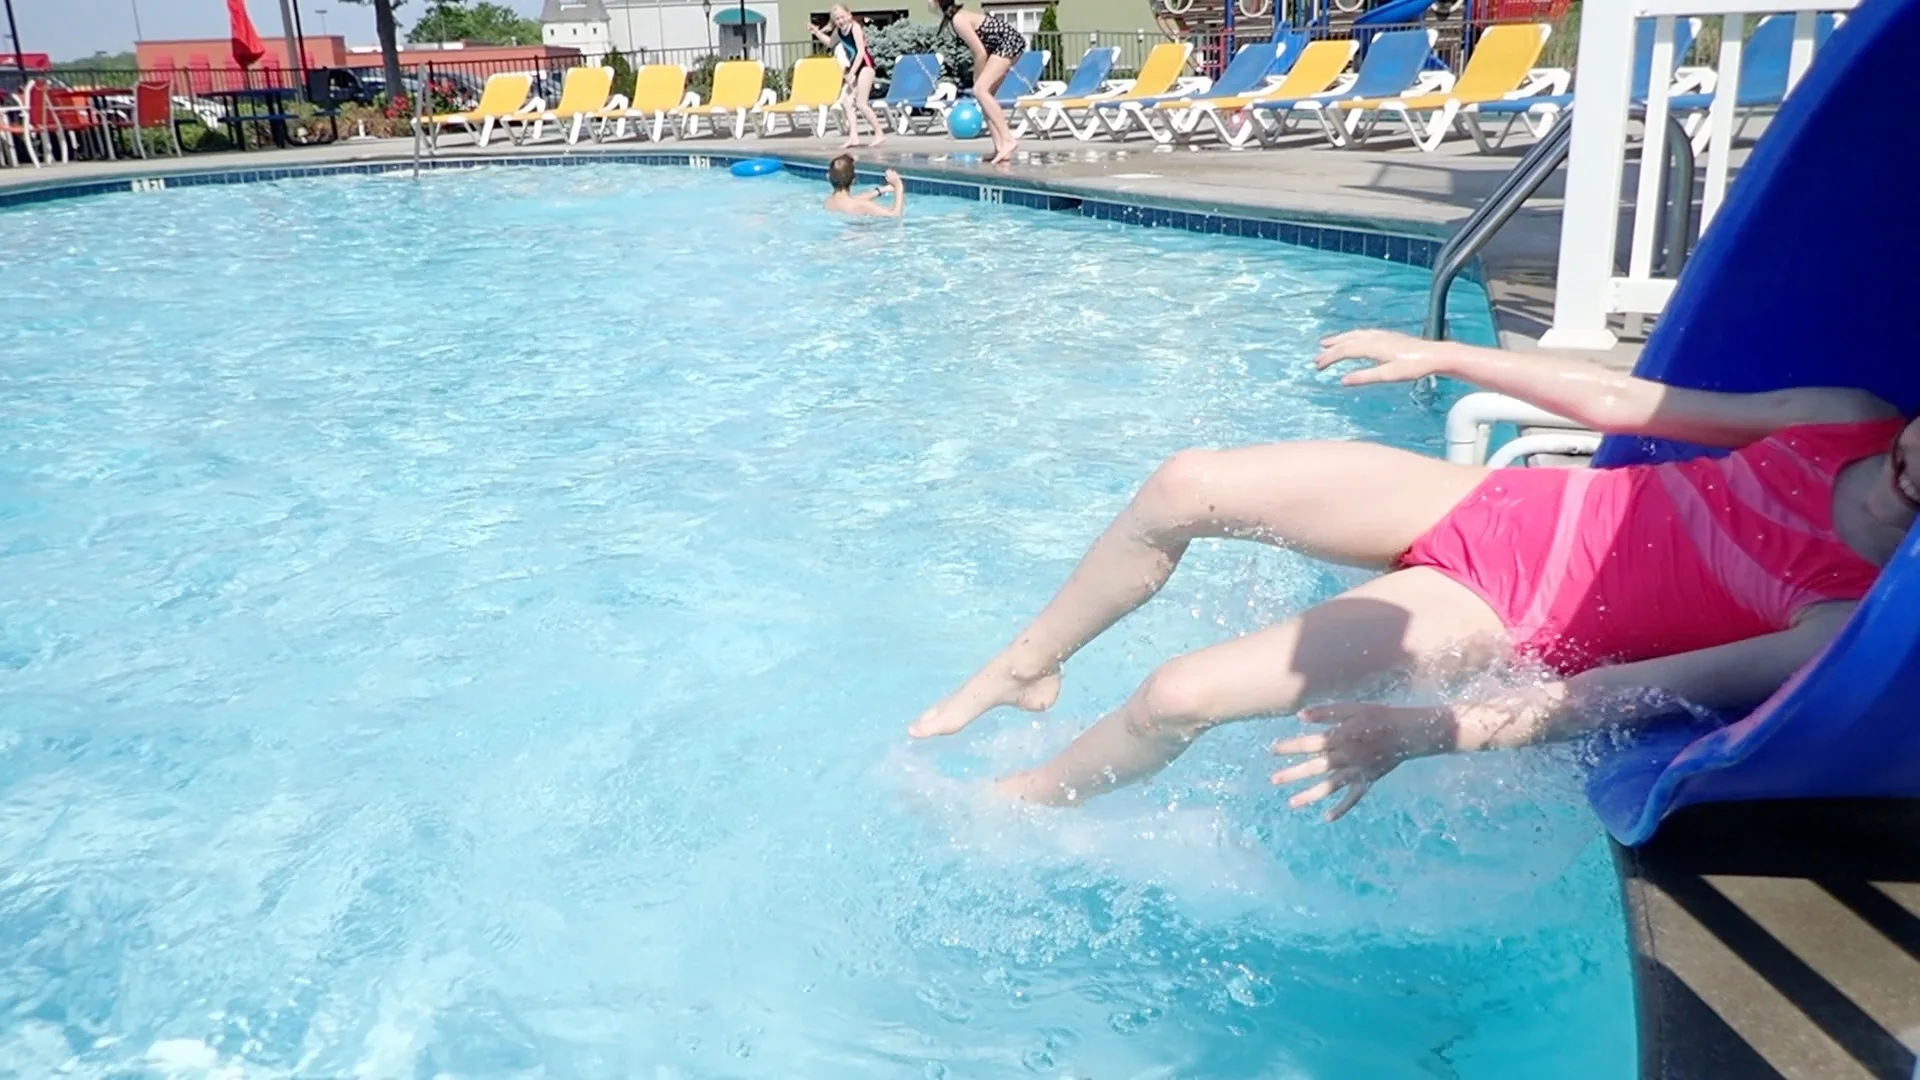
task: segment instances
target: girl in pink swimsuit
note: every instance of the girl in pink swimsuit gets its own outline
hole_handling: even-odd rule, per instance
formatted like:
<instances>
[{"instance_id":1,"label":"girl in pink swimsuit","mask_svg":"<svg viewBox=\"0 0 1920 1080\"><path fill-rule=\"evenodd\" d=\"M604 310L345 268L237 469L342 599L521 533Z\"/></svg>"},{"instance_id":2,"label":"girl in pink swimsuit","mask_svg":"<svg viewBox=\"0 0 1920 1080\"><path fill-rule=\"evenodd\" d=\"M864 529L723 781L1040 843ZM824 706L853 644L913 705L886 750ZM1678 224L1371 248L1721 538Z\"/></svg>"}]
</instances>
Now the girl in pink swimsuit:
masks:
<instances>
[{"instance_id":1,"label":"girl in pink swimsuit","mask_svg":"<svg viewBox=\"0 0 1920 1080\"><path fill-rule=\"evenodd\" d=\"M1178 454L1162 465L1088 552L1056 597L982 669L910 725L916 738L951 734L998 705L1045 711L1057 700L1063 662L1160 589L1194 538L1240 537L1287 545L1325 559L1389 572L1280 623L1161 664L1121 708L1098 721L1049 763L998 782L1008 797L1064 805L1155 774L1213 724L1296 713L1314 727L1274 744L1275 753L1302 759L1273 773L1274 783L1307 783L1289 800L1298 807L1340 795L1328 817L1344 815L1386 771L1414 756L1524 745L1665 714L1681 703L1722 710L1760 702L1827 644L1920 514L1920 428L1874 395L1849 388L1801 388L1743 395L1669 387L1588 363L1361 331L1329 338L1316 365L1374 360L1342 378L1350 386L1444 375L1526 401L1588 429L1731 449L1722 457L1602 470L1467 467L1366 443L1294 443ZM1390 675L1463 673L1505 660L1538 664L1553 674L1539 686L1492 699L1413 708L1355 702L1321 705Z\"/></svg>"}]
</instances>

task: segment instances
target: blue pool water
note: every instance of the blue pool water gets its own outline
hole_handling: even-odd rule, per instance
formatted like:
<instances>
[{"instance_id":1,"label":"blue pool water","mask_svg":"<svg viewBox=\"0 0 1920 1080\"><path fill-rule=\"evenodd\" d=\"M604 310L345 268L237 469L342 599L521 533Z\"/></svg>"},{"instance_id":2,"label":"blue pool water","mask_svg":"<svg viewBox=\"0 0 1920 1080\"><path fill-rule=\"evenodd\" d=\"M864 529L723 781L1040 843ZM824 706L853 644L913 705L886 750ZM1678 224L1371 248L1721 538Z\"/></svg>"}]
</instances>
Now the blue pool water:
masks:
<instances>
[{"instance_id":1,"label":"blue pool water","mask_svg":"<svg viewBox=\"0 0 1920 1080\"><path fill-rule=\"evenodd\" d=\"M1157 660L1288 613L1358 578L1252 544L1199 544L1164 595L1077 659L1053 715L995 714L952 741L910 745L903 726L1012 634L1157 461L1180 447L1306 436L1367 437L1438 452L1441 418L1397 388L1345 389L1304 365L1320 333L1359 324L1417 326L1425 272L1348 256L945 199L915 198L905 227L824 218L817 184L660 168L595 166L201 188L45 205L0 215L15 256L0 279L0 693L0 1075L88 1076L1618 1078L1632 1072L1628 961L1608 857L1565 760L1545 753L1411 764L1337 825L1288 811L1263 781L1280 720L1212 734L1156 782L1072 812L1010 810L983 796L984 779L1037 760L1124 696ZM1484 301L1462 288L1458 320L1485 334Z\"/></svg>"}]
</instances>

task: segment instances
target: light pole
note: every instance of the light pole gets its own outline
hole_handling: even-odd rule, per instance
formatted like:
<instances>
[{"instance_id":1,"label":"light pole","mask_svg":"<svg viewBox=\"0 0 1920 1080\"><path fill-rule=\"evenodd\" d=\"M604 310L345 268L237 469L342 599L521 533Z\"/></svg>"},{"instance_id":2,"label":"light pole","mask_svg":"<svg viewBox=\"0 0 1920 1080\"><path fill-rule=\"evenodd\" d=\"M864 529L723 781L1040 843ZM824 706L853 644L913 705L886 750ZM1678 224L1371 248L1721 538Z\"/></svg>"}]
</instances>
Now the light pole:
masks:
<instances>
[{"instance_id":1,"label":"light pole","mask_svg":"<svg viewBox=\"0 0 1920 1080\"><path fill-rule=\"evenodd\" d=\"M706 27L709 54L713 53L712 14L712 0L702 0L703 20Z\"/></svg>"},{"instance_id":2,"label":"light pole","mask_svg":"<svg viewBox=\"0 0 1920 1080\"><path fill-rule=\"evenodd\" d=\"M328 8L316 8L315 13L321 20L323 37L330 36L327 21Z\"/></svg>"},{"instance_id":3,"label":"light pole","mask_svg":"<svg viewBox=\"0 0 1920 1080\"><path fill-rule=\"evenodd\" d=\"M142 28L137 0L129 0L136 32L136 43L144 38L144 34Z\"/></svg>"},{"instance_id":4,"label":"light pole","mask_svg":"<svg viewBox=\"0 0 1920 1080\"><path fill-rule=\"evenodd\" d=\"M17 25L13 9L12 0L4 0L5 13L7 18L8 30L16 65L23 79L28 74L25 66L23 48L17 33Z\"/></svg>"},{"instance_id":5,"label":"light pole","mask_svg":"<svg viewBox=\"0 0 1920 1080\"><path fill-rule=\"evenodd\" d=\"M747 19L747 11L745 0L739 0L738 9L739 22L737 28L740 35L741 47L741 54L740 59L744 60L748 58Z\"/></svg>"}]
</instances>

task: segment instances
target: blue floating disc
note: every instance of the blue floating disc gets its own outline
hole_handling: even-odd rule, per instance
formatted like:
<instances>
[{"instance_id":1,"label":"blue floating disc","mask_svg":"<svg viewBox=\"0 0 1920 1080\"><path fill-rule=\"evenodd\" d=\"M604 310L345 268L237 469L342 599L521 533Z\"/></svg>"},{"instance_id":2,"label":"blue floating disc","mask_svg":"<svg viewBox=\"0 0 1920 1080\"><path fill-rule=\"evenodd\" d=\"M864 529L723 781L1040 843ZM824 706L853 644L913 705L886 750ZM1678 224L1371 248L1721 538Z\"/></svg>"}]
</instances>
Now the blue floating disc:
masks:
<instances>
[{"instance_id":1,"label":"blue floating disc","mask_svg":"<svg viewBox=\"0 0 1920 1080\"><path fill-rule=\"evenodd\" d=\"M739 177L750 177L768 175L781 171L784 167L780 160L772 158L756 158L738 162L732 165L730 170L733 175Z\"/></svg>"}]
</instances>

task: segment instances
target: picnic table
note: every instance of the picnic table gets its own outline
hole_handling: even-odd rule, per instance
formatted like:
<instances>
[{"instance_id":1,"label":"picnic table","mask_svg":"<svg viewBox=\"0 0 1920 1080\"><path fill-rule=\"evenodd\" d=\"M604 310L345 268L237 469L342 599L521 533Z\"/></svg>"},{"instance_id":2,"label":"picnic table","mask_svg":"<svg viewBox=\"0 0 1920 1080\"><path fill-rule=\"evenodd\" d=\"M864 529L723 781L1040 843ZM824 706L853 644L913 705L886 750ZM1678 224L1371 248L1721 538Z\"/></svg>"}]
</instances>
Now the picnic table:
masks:
<instances>
[{"instance_id":1,"label":"picnic table","mask_svg":"<svg viewBox=\"0 0 1920 1080\"><path fill-rule=\"evenodd\" d=\"M236 150L244 150L243 126L249 123L266 123L276 148L285 148L290 145L287 122L303 119L286 111L288 104L299 97L299 90L283 87L263 87L206 91L203 95L224 105L222 122L227 127Z\"/></svg>"}]
</instances>

